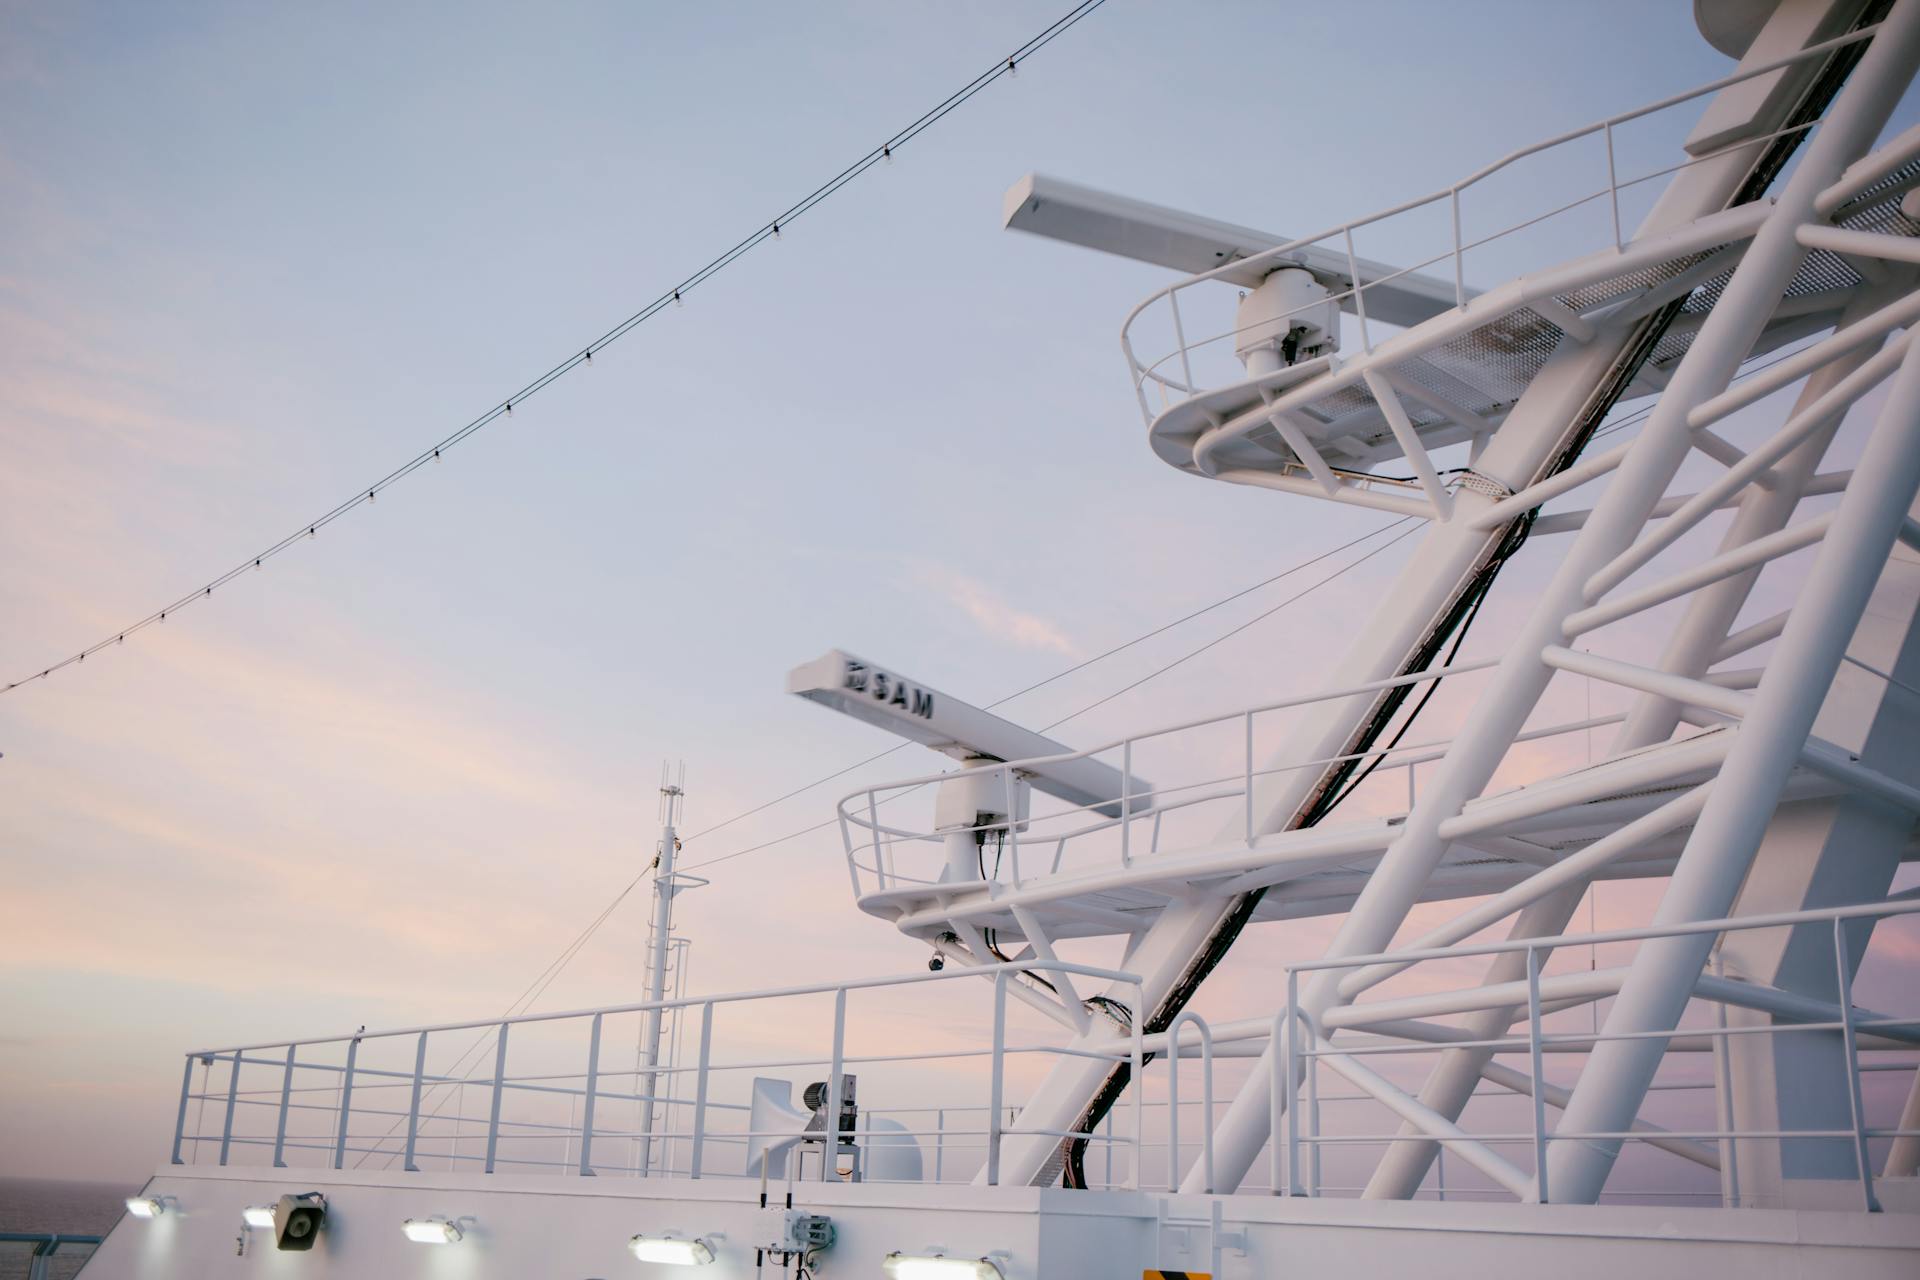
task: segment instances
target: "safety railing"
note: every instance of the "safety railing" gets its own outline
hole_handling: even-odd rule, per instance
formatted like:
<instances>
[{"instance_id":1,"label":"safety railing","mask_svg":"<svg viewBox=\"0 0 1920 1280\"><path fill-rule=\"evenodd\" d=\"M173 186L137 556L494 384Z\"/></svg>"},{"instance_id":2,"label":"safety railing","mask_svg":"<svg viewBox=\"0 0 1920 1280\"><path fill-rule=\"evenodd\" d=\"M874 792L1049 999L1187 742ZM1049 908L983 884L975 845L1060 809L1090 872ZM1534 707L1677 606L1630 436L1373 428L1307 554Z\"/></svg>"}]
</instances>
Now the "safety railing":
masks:
<instances>
[{"instance_id":1,"label":"safety railing","mask_svg":"<svg viewBox=\"0 0 1920 1280\"><path fill-rule=\"evenodd\" d=\"M1548 1149L1555 1142L1637 1144L1669 1152L1720 1173L1719 1191L1686 1194L1732 1206L1742 1203L1735 1151L1746 1143L1848 1143L1864 1208L1877 1210L1872 1144L1896 1144L1884 1157L1889 1167L1910 1162L1920 1135L1910 1122L1875 1123L1862 1081L1870 1073L1912 1077L1920 1067L1920 1017L1863 1010L1854 1005L1854 980L1868 957L1853 958L1859 930L1920 911L1920 899L1897 898L1877 903L1671 925L1400 951L1289 965L1286 970L1287 1001L1265 1032L1281 1049L1270 1057L1270 1179L1288 1195L1320 1196L1322 1151L1425 1142L1477 1170L1496 1189L1525 1202L1550 1202ZM1714 1010L1712 1022L1660 1032L1609 1033L1597 1017L1591 1030L1548 1029L1549 1015L1605 999L1618 990L1624 969L1590 970L1543 978L1544 961L1553 953L1692 936L1801 928L1831 930L1833 994L1831 1000L1706 974L1693 996ZM1567 1091L1548 1082L1542 1065L1549 1055L1585 1055L1606 1042L1650 1038L1665 1041L1669 1056L1688 1049L1712 1055L1713 1080L1682 1086L1711 1094L1713 1122L1673 1129L1642 1122L1623 1132L1582 1132L1550 1125L1547 1113L1566 1104ZM1742 1128L1736 1124L1728 1046L1737 1038L1814 1034L1836 1037L1849 1124L1835 1128ZM1424 1056L1474 1049L1527 1058L1524 1073L1495 1065L1483 1080L1528 1103L1528 1119L1519 1129L1473 1133L1430 1110L1362 1059L1412 1066ZM1446 991L1405 999L1335 1006L1316 1021L1302 1004L1300 978L1326 972L1405 971L1419 965L1512 954L1525 956L1525 982ZM1331 1133L1321 1119L1320 1069L1323 1064L1406 1126L1387 1133L1345 1127ZM1500 1008L1524 1009L1509 1033L1479 1039L1432 1017ZM1897 1118L1913 1109L1885 1096L1879 1100ZM1729 1021L1727 1009L1749 1010L1763 1020ZM1518 1163L1497 1152L1517 1148L1531 1157ZM1862 1051L1881 1060L1863 1065Z\"/></svg>"},{"instance_id":2,"label":"safety railing","mask_svg":"<svg viewBox=\"0 0 1920 1280\"><path fill-rule=\"evenodd\" d=\"M0 1231L0 1260L15 1252L6 1246L15 1246L24 1252L26 1264L25 1280L57 1280L75 1274L103 1237L83 1234L42 1232Z\"/></svg>"},{"instance_id":3,"label":"safety railing","mask_svg":"<svg viewBox=\"0 0 1920 1280\"><path fill-rule=\"evenodd\" d=\"M971 833L995 861L981 857L979 880L1017 887L1032 879L1093 868L1125 868L1158 854L1166 842L1166 820L1176 814L1211 823L1215 831L1237 826L1240 839L1250 846L1262 831L1261 783L1335 765L1370 766L1377 775L1404 771L1409 805L1416 790L1414 770L1444 755L1448 740L1437 739L1269 764L1259 759L1262 726L1279 714L1346 698L1375 698L1399 689L1488 671L1497 658L1440 665L1406 676L1281 699L1222 714L1166 725L1077 751L916 776L866 787L841 798L836 809L855 897L942 882L945 862L942 845L952 835ZM1007 814L1022 811L1017 795L1022 780L1050 765L1099 758L1119 767L1121 796L1102 804L1058 804L1047 813L1030 808L1018 819L942 828L913 824L894 805L933 787L976 776L988 777L987 796L1004 797ZM1198 761L1205 771L1200 777L1150 786L1141 761L1151 746L1169 760ZM1528 730L1516 742L1537 742L1617 724L1622 717L1610 713ZM1220 754L1196 745L1209 730L1231 730L1235 760L1222 772ZM1101 812L1118 805L1117 817Z\"/></svg>"},{"instance_id":4,"label":"safety railing","mask_svg":"<svg viewBox=\"0 0 1920 1280\"><path fill-rule=\"evenodd\" d=\"M782 988L196 1051L186 1057L171 1155L173 1162L493 1172L702 1177L746 1176L752 1148L801 1138L797 1129L751 1129L750 1077L815 1069L824 1077L823 1130L861 1151L912 1143L920 1156L931 1143L934 1169L997 1182L1001 1141L1018 1111L1016 1092L1025 1062L1072 1055L1145 1065L1139 1032L1107 1052L1024 1036L1008 1021L1009 994L1024 996L1021 975L1046 973L1064 988L1072 975L1134 988L1131 1022L1139 1026L1139 978L1123 971L1037 958L967 969ZM902 1020L927 1014L922 997L884 1013L863 1029L849 1024L850 1002L958 980L975 999L987 988L991 1005L977 1038L951 1048L909 1049L940 1033L902 1037ZM615 1059L615 1031L653 1011L684 1012L696 1047L692 1062L624 1065ZM715 1047L717 1015L740 1009L742 1039L779 1045L782 1051L726 1057ZM1132 1133L1109 1131L1092 1139L1124 1148L1137 1186L1140 1123L1137 1111ZM986 1096L924 1108L930 1079ZM862 1084L851 1116L842 1110L842 1081L858 1071ZM934 1124L877 1123L878 1117L917 1111ZM962 1009L936 1024L949 1035L969 1025ZM838 1177L831 1153L807 1176ZM645 1078L661 1081L654 1095L640 1093ZM664 1153L640 1167L636 1151Z\"/></svg>"},{"instance_id":5,"label":"safety railing","mask_svg":"<svg viewBox=\"0 0 1920 1280\"><path fill-rule=\"evenodd\" d=\"M1879 29L1875 24L1516 150L1445 187L1189 277L1156 291L1131 311L1122 326L1122 344L1143 418L1150 424L1164 409L1210 390L1249 380L1244 371L1225 361L1244 332L1283 332L1290 317L1321 308L1328 299L1316 299L1282 315L1264 315L1249 326L1209 327L1200 338L1189 338L1190 317L1181 310L1182 295L1195 287L1230 278L1245 282L1249 272L1268 265L1275 269L1302 261L1307 250L1320 250L1323 262L1342 264L1352 286L1330 297L1354 315L1364 351L1373 352L1375 341L1367 303L1369 293L1439 267L1448 276L1455 307L1464 310L1473 295L1466 283L1468 253L1485 249L1591 206L1604 207L1606 232L1590 248L1622 250L1630 237L1622 214L1622 194L1689 167L1818 126L1815 120L1763 135L1745 136L1726 147L1623 177L1615 135L1623 126L1870 38ZM1488 234L1468 237L1463 197L1517 164L1538 157L1567 155L1576 144L1596 137L1602 144L1596 154L1579 162L1604 169L1604 180L1571 199L1533 213ZM1397 220L1414 227L1420 214L1442 212L1450 232L1434 251L1404 267L1384 270L1355 253L1355 233ZM1139 327L1149 316L1173 344L1160 354L1145 358L1135 350ZM1560 246L1546 262L1506 264L1508 278L1576 256ZM1218 379L1195 373L1199 358L1215 358ZM1514 203L1516 193L1502 192L1497 201L1504 208ZM1157 394L1158 410L1148 398L1150 383Z\"/></svg>"}]
</instances>

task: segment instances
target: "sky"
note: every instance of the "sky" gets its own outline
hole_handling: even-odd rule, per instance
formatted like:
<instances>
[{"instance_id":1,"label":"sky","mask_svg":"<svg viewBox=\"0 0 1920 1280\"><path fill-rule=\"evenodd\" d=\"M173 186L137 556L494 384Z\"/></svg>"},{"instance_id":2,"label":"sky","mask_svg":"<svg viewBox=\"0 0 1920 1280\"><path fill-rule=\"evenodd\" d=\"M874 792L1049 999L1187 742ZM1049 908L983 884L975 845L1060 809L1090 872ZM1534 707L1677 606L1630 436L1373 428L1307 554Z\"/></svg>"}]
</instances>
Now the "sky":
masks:
<instances>
[{"instance_id":1,"label":"sky","mask_svg":"<svg viewBox=\"0 0 1920 1280\"><path fill-rule=\"evenodd\" d=\"M891 745L879 732L783 694L787 669L840 646L985 704L1384 524L1382 516L1179 476L1148 451L1117 340L1121 320L1167 273L1001 230L1001 194L1030 170L1294 235L1440 186L1517 146L1725 73L1681 4L1109 4L879 167L549 390L349 516L127 643L0 698L0 1175L134 1179L163 1160L182 1053L206 1045L499 1014L652 858L661 763L686 762L688 862L727 858L678 910L695 991L917 970L920 948L854 909L833 829L726 857L823 820L854 786L941 767L917 747L705 835L704 829ZM956 4L0 5L0 602L0 683L19 679L120 628L299 528L569 355L996 61L1065 4ZM1076 745L1313 687L1344 632L1364 620L1401 558L1390 549L1310 598L1058 731ZM1104 696L1278 602L1274 586L1006 706L1037 727ZM552 1010L638 999L646 890L624 900L539 1000ZM1312 929L1246 953L1314 950Z\"/></svg>"}]
</instances>

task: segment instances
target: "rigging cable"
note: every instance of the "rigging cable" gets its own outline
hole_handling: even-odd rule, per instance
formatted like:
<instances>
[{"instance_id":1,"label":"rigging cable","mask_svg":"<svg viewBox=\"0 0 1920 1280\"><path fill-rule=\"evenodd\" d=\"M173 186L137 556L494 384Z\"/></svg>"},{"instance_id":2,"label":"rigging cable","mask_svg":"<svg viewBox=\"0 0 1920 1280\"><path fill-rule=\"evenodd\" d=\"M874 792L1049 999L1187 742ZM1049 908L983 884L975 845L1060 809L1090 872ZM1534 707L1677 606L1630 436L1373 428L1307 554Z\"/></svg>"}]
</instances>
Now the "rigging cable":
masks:
<instances>
[{"instance_id":1,"label":"rigging cable","mask_svg":"<svg viewBox=\"0 0 1920 1280\"><path fill-rule=\"evenodd\" d=\"M1113 692L1105 695L1069 714L1053 721L1041 728L1039 732L1047 732L1121 696L1178 667L1230 638L1241 633L1322 587L1336 580L1350 570L1412 534L1416 530L1409 528L1402 530L1399 534L1339 568L1327 576L1313 583L1218 637L1187 652ZM688 865L690 870L709 866L762 850L769 847L789 841L833 825L837 822L837 818L829 818L769 840L733 852ZM1363 537L1305 563L1310 564L1365 541L1377 535L1394 529L1417 518L1409 516L1380 527ZM1124 645L1109 652L1117 652L1128 646ZM898 747L889 749L888 755L893 750L902 749Z\"/></svg>"},{"instance_id":2,"label":"rigging cable","mask_svg":"<svg viewBox=\"0 0 1920 1280\"><path fill-rule=\"evenodd\" d=\"M1408 523L1415 517L1404 517L1387 523L1355 539L1299 563L1263 581L1233 593L1024 688L989 705L995 707L1058 680L1291 575ZM1218 638L1187 653L1120 690L1053 722L1049 728L1074 718L1178 666L1322 587L1414 531L1406 528L1399 535ZM532 1005L645 875L629 884L548 967L509 1009L509 1016ZM804 792L909 745L905 743L845 767L815 781L741 813L696 835L713 831ZM685 867L685 871L730 860L807 835L834 824L835 819L828 819L758 844Z\"/></svg>"},{"instance_id":3,"label":"rigging cable","mask_svg":"<svg viewBox=\"0 0 1920 1280\"><path fill-rule=\"evenodd\" d=\"M322 514L299 525L294 531L159 609L42 670L0 686L0 695L48 676L157 623L163 623L170 614L209 597L214 590L251 571L359 507L375 502L376 495L499 419L512 417L513 408L574 370L592 364L592 356L669 307L681 305L686 294L717 275L758 245L780 237L781 230L897 151L986 88L1104 4L1106 0L1084 0L959 89L644 306L472 420Z\"/></svg>"},{"instance_id":4,"label":"rigging cable","mask_svg":"<svg viewBox=\"0 0 1920 1280\"><path fill-rule=\"evenodd\" d=\"M1376 528L1368 533L1293 565L1288 568L1072 665L986 705L985 709L992 710L1065 678L1284 579L1396 527L1412 517L1404 517ZM864 759L857 761L685 837L685 842L691 842L802 794L859 768L906 749L911 743L902 742Z\"/></svg>"}]
</instances>

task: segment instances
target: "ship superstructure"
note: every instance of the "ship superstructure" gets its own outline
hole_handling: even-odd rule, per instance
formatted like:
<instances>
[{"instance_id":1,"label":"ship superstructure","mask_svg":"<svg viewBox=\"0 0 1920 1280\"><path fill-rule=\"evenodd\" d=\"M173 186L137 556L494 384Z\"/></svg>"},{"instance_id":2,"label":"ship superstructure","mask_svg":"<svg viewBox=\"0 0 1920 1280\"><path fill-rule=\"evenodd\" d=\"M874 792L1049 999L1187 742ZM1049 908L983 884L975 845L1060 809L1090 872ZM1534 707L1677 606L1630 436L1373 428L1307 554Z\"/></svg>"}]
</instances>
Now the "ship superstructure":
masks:
<instances>
[{"instance_id":1,"label":"ship superstructure","mask_svg":"<svg viewBox=\"0 0 1920 1280\"><path fill-rule=\"evenodd\" d=\"M1920 1263L1920 1012L1911 984L1920 898L1894 889L1920 813L1920 416L1920 128L1889 130L1920 66L1920 0L1700 4L1701 30L1740 65L1722 80L1540 143L1386 211L1293 240L1033 175L1008 192L1008 225L1179 272L1124 322L1124 349L1152 452L1193 477L1372 509L1407 523L1406 565L1314 691L1071 749L865 658L837 651L792 673L790 690L955 757L956 768L855 791L836 810L858 906L924 944L933 968L900 977L650 1001L615 1008L207 1049L186 1057L170 1159L87 1267L88 1276L202 1276L223 1265L332 1276L764 1274L1030 1277L1468 1269L1910 1275ZM1195 996L1240 939L1328 920L1320 955L1272 969L1234 1017L1201 1015ZM1469 628L1523 544L1558 558L1498 636ZM1681 153L1644 166L1624 140L1639 121L1675 111L1698 117ZM1582 925L1595 883L1638 882L1648 911L1623 927ZM1359 251L1400 218L1438 229L1426 252L1382 262ZM1530 261L1526 235L1550 223L1591 237L1580 253ZM1488 197L1530 170L1579 176L1568 194ZM1604 690L1605 713L1556 718L1567 688ZM1438 690L1457 710L1445 733L1420 716Z\"/></svg>"}]
</instances>

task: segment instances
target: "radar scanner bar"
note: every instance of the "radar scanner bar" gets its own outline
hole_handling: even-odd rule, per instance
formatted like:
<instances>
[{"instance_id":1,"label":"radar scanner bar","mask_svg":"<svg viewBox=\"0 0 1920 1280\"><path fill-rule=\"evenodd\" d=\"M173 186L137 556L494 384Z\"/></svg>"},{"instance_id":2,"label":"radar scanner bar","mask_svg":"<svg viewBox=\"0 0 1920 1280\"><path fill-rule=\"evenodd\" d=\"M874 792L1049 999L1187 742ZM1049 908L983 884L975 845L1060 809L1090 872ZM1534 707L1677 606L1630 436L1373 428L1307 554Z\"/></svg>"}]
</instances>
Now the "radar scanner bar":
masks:
<instances>
[{"instance_id":1,"label":"radar scanner bar","mask_svg":"<svg viewBox=\"0 0 1920 1280\"><path fill-rule=\"evenodd\" d=\"M1087 757L1053 760L1045 757L1072 756L1073 748L841 650L834 650L789 672L788 691L968 763L1034 761L1018 770L1040 791L1071 804L1094 810L1107 817L1121 817L1121 799L1129 789L1122 771ZM1139 777L1130 778L1130 788L1136 798L1151 790Z\"/></svg>"}]
</instances>

